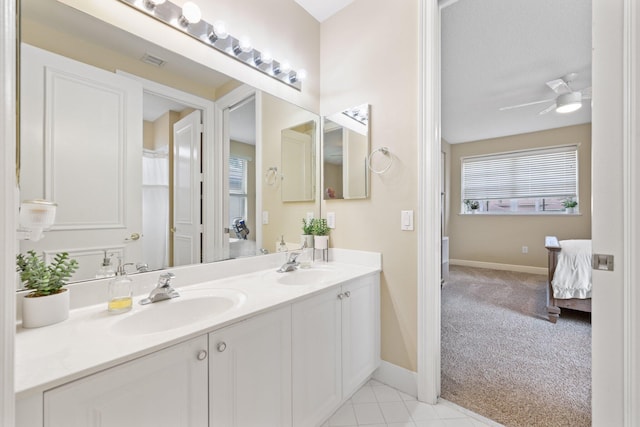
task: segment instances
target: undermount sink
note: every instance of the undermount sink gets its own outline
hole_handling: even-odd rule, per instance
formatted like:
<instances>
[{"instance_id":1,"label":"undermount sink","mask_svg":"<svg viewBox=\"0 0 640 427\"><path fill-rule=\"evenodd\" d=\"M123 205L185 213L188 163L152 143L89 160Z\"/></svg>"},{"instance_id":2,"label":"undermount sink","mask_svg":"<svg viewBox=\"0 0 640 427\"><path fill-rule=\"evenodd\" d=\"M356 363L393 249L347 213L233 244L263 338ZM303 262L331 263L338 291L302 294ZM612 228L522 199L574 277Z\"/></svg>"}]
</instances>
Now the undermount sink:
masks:
<instances>
[{"instance_id":1,"label":"undermount sink","mask_svg":"<svg viewBox=\"0 0 640 427\"><path fill-rule=\"evenodd\" d=\"M278 273L276 280L277 283L284 285L305 285L326 283L328 281L336 279L341 274L338 270L322 267L315 267L305 269L298 269L292 272Z\"/></svg>"},{"instance_id":2,"label":"undermount sink","mask_svg":"<svg viewBox=\"0 0 640 427\"><path fill-rule=\"evenodd\" d=\"M153 334L179 328L218 316L240 306L246 299L246 295L240 291L229 289L185 290L177 289L180 295L179 297L142 306L137 306L132 313L125 314L123 318L114 323L112 330L116 333L126 335Z\"/></svg>"}]
</instances>

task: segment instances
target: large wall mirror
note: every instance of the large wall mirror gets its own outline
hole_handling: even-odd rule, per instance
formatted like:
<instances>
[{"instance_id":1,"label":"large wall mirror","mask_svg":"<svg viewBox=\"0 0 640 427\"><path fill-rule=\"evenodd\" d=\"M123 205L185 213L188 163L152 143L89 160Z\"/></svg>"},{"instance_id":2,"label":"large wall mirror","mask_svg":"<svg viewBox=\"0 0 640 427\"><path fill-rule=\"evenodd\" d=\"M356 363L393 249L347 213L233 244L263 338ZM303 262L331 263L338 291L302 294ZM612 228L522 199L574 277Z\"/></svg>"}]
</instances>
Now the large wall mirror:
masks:
<instances>
[{"instance_id":1,"label":"large wall mirror","mask_svg":"<svg viewBox=\"0 0 640 427\"><path fill-rule=\"evenodd\" d=\"M297 240L301 218L310 213L319 216L319 201L315 173L307 171L310 184L304 198L289 201L283 198L281 176L289 149L282 142L282 133L291 128L307 135L310 169L316 170L319 117L295 105L246 86L239 81L93 18L54 0L22 0L21 22L20 199L47 199L57 203L56 223L41 241L20 241L20 252L33 249L47 259L64 250L81 263L72 280L89 280L101 275L104 258L132 264L130 272L152 270L272 252L280 235ZM276 170L276 180L270 170Z\"/></svg>"},{"instance_id":2,"label":"large wall mirror","mask_svg":"<svg viewBox=\"0 0 640 427\"><path fill-rule=\"evenodd\" d=\"M369 193L369 172L368 167L369 145L369 104L361 104L325 117L323 124L323 196L325 200L336 199L360 199L367 198Z\"/></svg>"}]
</instances>

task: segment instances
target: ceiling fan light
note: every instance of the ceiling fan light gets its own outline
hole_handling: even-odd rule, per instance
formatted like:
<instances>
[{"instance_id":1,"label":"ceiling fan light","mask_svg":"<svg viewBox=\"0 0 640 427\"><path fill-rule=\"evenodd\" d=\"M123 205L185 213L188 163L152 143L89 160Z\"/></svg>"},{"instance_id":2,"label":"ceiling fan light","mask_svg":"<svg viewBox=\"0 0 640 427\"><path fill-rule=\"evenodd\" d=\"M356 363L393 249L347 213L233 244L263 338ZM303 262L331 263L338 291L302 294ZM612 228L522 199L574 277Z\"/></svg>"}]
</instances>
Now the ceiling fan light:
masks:
<instances>
[{"instance_id":1,"label":"ceiling fan light","mask_svg":"<svg viewBox=\"0 0 640 427\"><path fill-rule=\"evenodd\" d=\"M580 92L571 92L558 96L556 103L556 112L564 114L565 113L570 113L576 111L582 107L582 98Z\"/></svg>"}]
</instances>

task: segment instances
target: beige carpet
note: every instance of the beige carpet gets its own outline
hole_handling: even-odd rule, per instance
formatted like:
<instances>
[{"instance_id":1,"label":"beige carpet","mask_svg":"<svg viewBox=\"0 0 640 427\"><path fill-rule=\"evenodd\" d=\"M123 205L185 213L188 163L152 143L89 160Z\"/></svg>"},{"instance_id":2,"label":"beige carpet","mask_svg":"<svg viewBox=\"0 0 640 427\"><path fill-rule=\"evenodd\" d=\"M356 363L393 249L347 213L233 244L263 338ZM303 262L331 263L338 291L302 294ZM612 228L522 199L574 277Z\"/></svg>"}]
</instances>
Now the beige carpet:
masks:
<instances>
[{"instance_id":1,"label":"beige carpet","mask_svg":"<svg viewBox=\"0 0 640 427\"><path fill-rule=\"evenodd\" d=\"M546 276L455 266L451 266L450 280L442 288L442 397L472 411L510 427L565 426L585 427L591 425L591 327L589 314L564 310L556 325L546 321L545 296Z\"/></svg>"}]
</instances>

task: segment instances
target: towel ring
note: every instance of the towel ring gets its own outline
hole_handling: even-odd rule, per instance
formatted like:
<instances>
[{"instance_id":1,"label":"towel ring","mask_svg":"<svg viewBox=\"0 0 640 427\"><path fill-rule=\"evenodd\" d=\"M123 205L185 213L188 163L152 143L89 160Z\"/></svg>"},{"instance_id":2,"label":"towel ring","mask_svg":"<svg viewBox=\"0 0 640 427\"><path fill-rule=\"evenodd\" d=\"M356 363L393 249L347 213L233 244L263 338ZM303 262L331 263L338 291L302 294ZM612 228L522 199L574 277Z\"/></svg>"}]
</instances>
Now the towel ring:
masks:
<instances>
[{"instance_id":1,"label":"towel ring","mask_svg":"<svg viewBox=\"0 0 640 427\"><path fill-rule=\"evenodd\" d=\"M369 154L367 165L370 171L376 174L380 175L385 173L389 170L393 163L393 157L390 153L388 147L380 147ZM373 158L374 154L379 153L378 152L384 155L389 157L389 161L387 165L383 168L377 170L373 168L371 163Z\"/></svg>"},{"instance_id":2,"label":"towel ring","mask_svg":"<svg viewBox=\"0 0 640 427\"><path fill-rule=\"evenodd\" d=\"M269 167L266 173L264 178L266 185L270 186L274 186L277 184L278 174L279 176L277 167Z\"/></svg>"}]
</instances>

